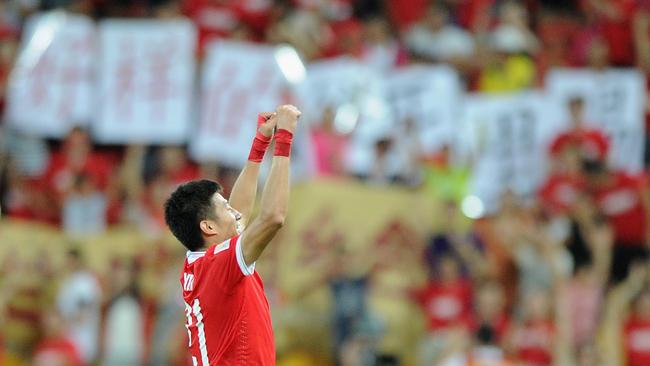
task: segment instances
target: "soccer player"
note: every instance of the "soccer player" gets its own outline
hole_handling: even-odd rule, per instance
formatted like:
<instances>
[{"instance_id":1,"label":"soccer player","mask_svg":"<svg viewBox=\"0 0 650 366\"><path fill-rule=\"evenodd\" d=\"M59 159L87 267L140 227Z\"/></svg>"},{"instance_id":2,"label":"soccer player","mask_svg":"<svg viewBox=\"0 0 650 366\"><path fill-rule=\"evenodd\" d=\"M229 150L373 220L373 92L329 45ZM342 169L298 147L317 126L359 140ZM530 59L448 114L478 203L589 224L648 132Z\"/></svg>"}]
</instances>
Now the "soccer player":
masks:
<instances>
[{"instance_id":1,"label":"soccer player","mask_svg":"<svg viewBox=\"0 0 650 366\"><path fill-rule=\"evenodd\" d=\"M275 349L269 309L261 278L255 271L255 262L283 224L287 213L289 190L289 158L293 134L301 112L294 106L284 105L277 108L276 112L260 114L258 118L258 131L252 145L249 157L232 190L229 202L221 194L221 187L215 182L204 180L189 182L177 188L165 204L165 219L175 237L188 249L181 279L192 362L194 366L275 365ZM256 198L258 174L263 156L272 139L276 139L272 166L263 191L259 215L247 226Z\"/></svg>"}]
</instances>

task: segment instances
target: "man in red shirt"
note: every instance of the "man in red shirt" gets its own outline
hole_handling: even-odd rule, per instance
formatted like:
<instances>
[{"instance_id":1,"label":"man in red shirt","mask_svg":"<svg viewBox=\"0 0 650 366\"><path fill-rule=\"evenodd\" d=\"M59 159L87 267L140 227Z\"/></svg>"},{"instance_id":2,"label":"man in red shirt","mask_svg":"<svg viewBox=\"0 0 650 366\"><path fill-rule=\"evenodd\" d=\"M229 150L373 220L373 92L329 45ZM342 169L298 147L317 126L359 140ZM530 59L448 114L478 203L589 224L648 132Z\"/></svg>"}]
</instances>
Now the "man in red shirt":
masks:
<instances>
[{"instance_id":1,"label":"man in red shirt","mask_svg":"<svg viewBox=\"0 0 650 366\"><path fill-rule=\"evenodd\" d=\"M650 289L646 287L637 298L634 303L633 310L624 326L624 344L627 362L631 366L640 366L650 364Z\"/></svg>"},{"instance_id":2,"label":"man in red shirt","mask_svg":"<svg viewBox=\"0 0 650 366\"><path fill-rule=\"evenodd\" d=\"M648 237L648 229L647 216L650 212L647 191L644 178L619 171L609 171L602 161L585 161L585 172L587 176L588 188L601 212L607 217L614 230L615 244L613 249L612 280L618 282L627 277L629 266L638 259L644 259L648 257L648 247L646 242Z\"/></svg>"},{"instance_id":3,"label":"man in red shirt","mask_svg":"<svg viewBox=\"0 0 650 366\"><path fill-rule=\"evenodd\" d=\"M562 157L566 154L568 149L572 148L577 149L581 158L595 160L593 159L605 160L609 149L609 141L607 136L598 129L585 126L584 115L584 100L579 97L574 97L569 100L568 105L571 117L571 129L558 134L551 143L550 148L550 152L551 156L558 156Z\"/></svg>"},{"instance_id":4,"label":"man in red shirt","mask_svg":"<svg viewBox=\"0 0 650 366\"><path fill-rule=\"evenodd\" d=\"M197 366L260 365L275 365L275 349L269 307L261 278L255 271L255 262L283 224L287 213L289 190L289 158L293 133L301 113L294 105L279 106L275 113L262 114L258 119L258 132L254 140L248 161L237 179L228 202L220 193L221 187L215 182L204 180L190 182L179 187L165 204L165 219L173 234L188 250L181 278L192 364ZM272 138L275 138L275 151L271 169L262 196L260 213L247 227L246 224L252 212L256 195L260 163ZM273 131L277 126L277 131L273 137Z\"/></svg>"}]
</instances>

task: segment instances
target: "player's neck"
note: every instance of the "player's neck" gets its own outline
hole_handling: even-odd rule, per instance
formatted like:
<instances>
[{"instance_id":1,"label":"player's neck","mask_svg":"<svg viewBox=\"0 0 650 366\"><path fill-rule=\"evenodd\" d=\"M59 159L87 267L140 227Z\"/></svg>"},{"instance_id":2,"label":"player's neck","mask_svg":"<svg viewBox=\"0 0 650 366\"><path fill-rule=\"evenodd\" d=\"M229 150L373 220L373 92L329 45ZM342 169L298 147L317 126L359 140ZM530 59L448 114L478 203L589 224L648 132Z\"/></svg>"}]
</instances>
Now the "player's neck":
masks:
<instances>
[{"instance_id":1,"label":"player's neck","mask_svg":"<svg viewBox=\"0 0 650 366\"><path fill-rule=\"evenodd\" d=\"M210 246L220 244L229 239L230 238L225 238L220 235L216 235L208 238L204 237L204 245L200 248L196 249L197 252L206 251Z\"/></svg>"}]
</instances>

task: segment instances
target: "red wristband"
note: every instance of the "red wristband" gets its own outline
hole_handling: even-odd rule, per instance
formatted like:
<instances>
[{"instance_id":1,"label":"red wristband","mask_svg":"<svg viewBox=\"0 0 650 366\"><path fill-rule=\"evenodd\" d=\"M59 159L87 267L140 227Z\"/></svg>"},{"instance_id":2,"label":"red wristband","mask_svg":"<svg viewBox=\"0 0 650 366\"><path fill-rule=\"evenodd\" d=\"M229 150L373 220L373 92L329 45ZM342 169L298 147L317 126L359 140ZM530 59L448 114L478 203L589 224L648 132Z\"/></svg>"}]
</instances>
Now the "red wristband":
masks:
<instances>
[{"instance_id":1,"label":"red wristband","mask_svg":"<svg viewBox=\"0 0 650 366\"><path fill-rule=\"evenodd\" d=\"M265 122L266 122L266 118L260 114L258 114L257 127L257 132L252 144L248 159L248 161L259 163L262 161L266 151L271 141L272 137L270 136L265 136L259 131L259 127Z\"/></svg>"},{"instance_id":2,"label":"red wristband","mask_svg":"<svg viewBox=\"0 0 650 366\"><path fill-rule=\"evenodd\" d=\"M291 147L293 135L289 130L281 129L276 132L275 137L275 147L274 156L280 156L289 157L291 152Z\"/></svg>"},{"instance_id":3,"label":"red wristband","mask_svg":"<svg viewBox=\"0 0 650 366\"><path fill-rule=\"evenodd\" d=\"M259 163L263 160L266 151L271 141L264 141L256 136L253 141L250 152L248 157L248 161Z\"/></svg>"}]
</instances>

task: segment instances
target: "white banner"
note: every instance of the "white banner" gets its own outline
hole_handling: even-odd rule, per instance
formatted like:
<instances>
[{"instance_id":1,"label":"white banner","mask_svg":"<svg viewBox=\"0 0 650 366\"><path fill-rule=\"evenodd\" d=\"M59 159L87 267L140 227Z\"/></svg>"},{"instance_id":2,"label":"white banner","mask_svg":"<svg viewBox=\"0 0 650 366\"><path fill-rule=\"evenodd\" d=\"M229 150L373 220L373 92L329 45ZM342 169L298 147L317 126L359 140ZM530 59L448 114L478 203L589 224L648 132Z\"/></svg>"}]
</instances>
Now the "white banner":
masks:
<instances>
[{"instance_id":1,"label":"white banner","mask_svg":"<svg viewBox=\"0 0 650 366\"><path fill-rule=\"evenodd\" d=\"M195 62L195 28L189 21L121 20L107 20L100 23L100 41L98 85L99 102L97 106L97 115L93 131L100 142L120 143L163 143L178 144L186 142L193 117L193 89Z\"/></svg>"},{"instance_id":2,"label":"white banner","mask_svg":"<svg viewBox=\"0 0 650 366\"><path fill-rule=\"evenodd\" d=\"M35 15L29 18L25 27L18 57L9 79L7 100L8 104L6 117L9 123L24 132L38 136L53 137L63 137L74 125L86 125L92 116L93 100L93 80L94 74L96 33L93 21L85 16L67 14L63 12L50 12Z\"/></svg>"},{"instance_id":3,"label":"white banner","mask_svg":"<svg viewBox=\"0 0 650 366\"><path fill-rule=\"evenodd\" d=\"M335 110L342 110L344 115L346 110L357 118L338 118L336 129L350 133L363 114L370 114L371 118L387 112L385 104L371 105L381 97L381 90L380 75L362 63L349 57L340 57L338 58L313 63L308 66L306 80L297 87L297 94L305 111L305 119L312 123L319 123L324 110L329 107Z\"/></svg>"},{"instance_id":4,"label":"white banner","mask_svg":"<svg viewBox=\"0 0 650 366\"><path fill-rule=\"evenodd\" d=\"M488 211L494 210L498 205L500 195L508 188L521 195L533 195L545 174L546 151L544 142L547 138L544 131L546 104L544 96L539 92L528 92L510 96L472 95L466 98L461 130L457 132L459 137L458 143L461 149L469 149L473 163L473 176L470 185L470 192L481 200Z\"/></svg>"},{"instance_id":5,"label":"white banner","mask_svg":"<svg viewBox=\"0 0 650 366\"><path fill-rule=\"evenodd\" d=\"M559 69L550 71L546 78L546 88L549 98L549 106L550 124L557 132L570 128L570 118L568 108L568 101L573 97L579 96L585 100L586 123L600 128L609 136L611 144L609 156L609 163L614 167L636 172L643 170L644 128L645 81L642 74L636 70L613 69L602 72L580 69Z\"/></svg>"},{"instance_id":6,"label":"white banner","mask_svg":"<svg viewBox=\"0 0 650 366\"><path fill-rule=\"evenodd\" d=\"M283 93L286 89L284 77L275 59L275 47L261 46L252 44L221 41L209 45L204 63L201 82L201 99L200 122L190 144L191 155L198 161L218 161L226 165L239 167L246 161L251 142L255 134L257 114L263 111L274 111L277 106L283 102Z\"/></svg>"},{"instance_id":7,"label":"white banner","mask_svg":"<svg viewBox=\"0 0 650 366\"><path fill-rule=\"evenodd\" d=\"M437 151L442 145L451 143L457 126L456 122L460 116L460 102L462 97L463 87L456 72L451 67L437 66L413 66L413 67L398 69L386 78L386 101L390 108L393 121L397 124L403 124L407 119L411 119L419 132L420 143L425 153L431 153Z\"/></svg>"}]
</instances>

